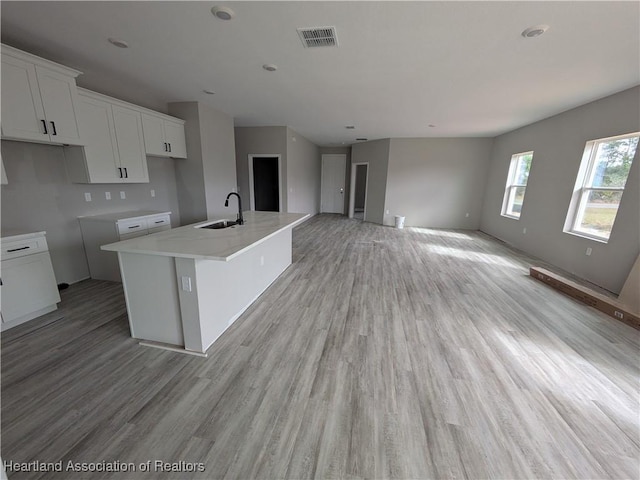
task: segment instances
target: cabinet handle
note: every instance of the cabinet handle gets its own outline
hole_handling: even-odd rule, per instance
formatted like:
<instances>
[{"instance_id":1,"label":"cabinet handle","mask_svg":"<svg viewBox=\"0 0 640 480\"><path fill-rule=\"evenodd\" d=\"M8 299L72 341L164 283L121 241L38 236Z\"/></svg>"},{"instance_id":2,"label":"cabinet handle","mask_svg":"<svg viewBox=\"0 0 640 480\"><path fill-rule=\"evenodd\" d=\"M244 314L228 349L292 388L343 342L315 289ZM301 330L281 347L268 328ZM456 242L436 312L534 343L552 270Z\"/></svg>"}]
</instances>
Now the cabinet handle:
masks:
<instances>
[{"instance_id":1,"label":"cabinet handle","mask_svg":"<svg viewBox=\"0 0 640 480\"><path fill-rule=\"evenodd\" d=\"M51 121L52 129L53 132L52 135L57 135L56 127L55 126L55 122Z\"/></svg>"},{"instance_id":2,"label":"cabinet handle","mask_svg":"<svg viewBox=\"0 0 640 480\"><path fill-rule=\"evenodd\" d=\"M122 168L118 167L119 174L119 178L123 178L122 172Z\"/></svg>"},{"instance_id":3,"label":"cabinet handle","mask_svg":"<svg viewBox=\"0 0 640 480\"><path fill-rule=\"evenodd\" d=\"M129 226L128 229L140 228L141 225L135 225L133 226Z\"/></svg>"},{"instance_id":4,"label":"cabinet handle","mask_svg":"<svg viewBox=\"0 0 640 480\"><path fill-rule=\"evenodd\" d=\"M44 134L48 135L48 132L46 122L45 120L41 120L44 130Z\"/></svg>"},{"instance_id":5,"label":"cabinet handle","mask_svg":"<svg viewBox=\"0 0 640 480\"><path fill-rule=\"evenodd\" d=\"M164 220L160 220L158 221L153 222L156 224L164 223Z\"/></svg>"},{"instance_id":6,"label":"cabinet handle","mask_svg":"<svg viewBox=\"0 0 640 480\"><path fill-rule=\"evenodd\" d=\"M172 144L168 143L169 149L168 151L171 152L172 150L171 149L171 145Z\"/></svg>"},{"instance_id":7,"label":"cabinet handle","mask_svg":"<svg viewBox=\"0 0 640 480\"><path fill-rule=\"evenodd\" d=\"M127 167L125 167L124 170L125 174L125 178L128 178L128 174Z\"/></svg>"},{"instance_id":8,"label":"cabinet handle","mask_svg":"<svg viewBox=\"0 0 640 480\"><path fill-rule=\"evenodd\" d=\"M23 247L12 249L8 249L7 251L8 253L13 252L29 249L31 247L29 246L25 246Z\"/></svg>"},{"instance_id":9,"label":"cabinet handle","mask_svg":"<svg viewBox=\"0 0 640 480\"><path fill-rule=\"evenodd\" d=\"M164 144L165 152L168 152L168 145L165 141Z\"/></svg>"}]
</instances>

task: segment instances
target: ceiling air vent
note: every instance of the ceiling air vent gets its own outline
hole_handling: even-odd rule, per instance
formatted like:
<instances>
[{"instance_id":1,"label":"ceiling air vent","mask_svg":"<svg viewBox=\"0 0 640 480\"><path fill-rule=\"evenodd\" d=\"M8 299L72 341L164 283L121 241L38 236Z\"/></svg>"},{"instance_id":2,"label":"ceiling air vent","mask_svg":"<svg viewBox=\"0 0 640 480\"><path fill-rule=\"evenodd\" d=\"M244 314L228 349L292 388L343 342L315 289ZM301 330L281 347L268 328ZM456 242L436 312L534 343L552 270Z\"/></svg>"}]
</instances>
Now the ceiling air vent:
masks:
<instances>
[{"instance_id":1,"label":"ceiling air vent","mask_svg":"<svg viewBox=\"0 0 640 480\"><path fill-rule=\"evenodd\" d=\"M297 31L302 41L305 48L316 47L330 47L337 46L338 44L337 36L335 27L313 27L311 28L298 28Z\"/></svg>"}]
</instances>

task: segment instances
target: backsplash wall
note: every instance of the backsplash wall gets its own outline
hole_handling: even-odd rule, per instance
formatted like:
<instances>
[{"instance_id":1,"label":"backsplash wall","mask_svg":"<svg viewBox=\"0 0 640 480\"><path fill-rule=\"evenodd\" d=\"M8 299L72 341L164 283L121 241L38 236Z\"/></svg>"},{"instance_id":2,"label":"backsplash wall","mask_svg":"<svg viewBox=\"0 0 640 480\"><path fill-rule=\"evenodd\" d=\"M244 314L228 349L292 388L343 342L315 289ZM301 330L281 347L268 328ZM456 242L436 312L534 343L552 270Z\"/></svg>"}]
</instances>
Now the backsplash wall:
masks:
<instances>
[{"instance_id":1,"label":"backsplash wall","mask_svg":"<svg viewBox=\"0 0 640 480\"><path fill-rule=\"evenodd\" d=\"M144 210L172 211L171 219L173 227L180 226L174 163L181 160L147 157L150 182L145 184L74 184L68 180L64 160L63 147L2 140L1 145L2 156L9 184L3 185L0 193L1 207L0 233L4 236L45 230L57 283L73 283L89 277L89 272L77 217L81 216L123 211ZM92 198L90 202L85 201L85 193L90 193ZM104 192L111 192L111 200L106 200ZM120 192L125 192L126 199L120 199ZM155 197L150 196L152 188L155 192Z\"/></svg>"}]
</instances>

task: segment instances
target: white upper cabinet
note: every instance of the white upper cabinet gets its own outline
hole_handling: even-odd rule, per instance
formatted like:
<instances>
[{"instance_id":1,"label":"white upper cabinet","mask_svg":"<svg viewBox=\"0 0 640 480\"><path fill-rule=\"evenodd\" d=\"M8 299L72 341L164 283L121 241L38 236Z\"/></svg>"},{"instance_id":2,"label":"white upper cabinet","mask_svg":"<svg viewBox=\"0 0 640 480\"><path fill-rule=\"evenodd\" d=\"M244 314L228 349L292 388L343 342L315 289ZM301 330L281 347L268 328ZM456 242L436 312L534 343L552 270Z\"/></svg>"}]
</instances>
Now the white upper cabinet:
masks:
<instances>
[{"instance_id":1,"label":"white upper cabinet","mask_svg":"<svg viewBox=\"0 0 640 480\"><path fill-rule=\"evenodd\" d=\"M65 159L70 180L76 183L145 183L149 181L142 129L142 114L137 110L108 97L88 91L80 89L79 114L82 135L86 142L85 147L69 147L65 149Z\"/></svg>"},{"instance_id":2,"label":"white upper cabinet","mask_svg":"<svg viewBox=\"0 0 640 480\"><path fill-rule=\"evenodd\" d=\"M142 116L145 145L147 155L178 158L187 158L184 126L184 122L167 118L157 115L143 113Z\"/></svg>"},{"instance_id":3,"label":"white upper cabinet","mask_svg":"<svg viewBox=\"0 0 640 480\"><path fill-rule=\"evenodd\" d=\"M45 143L83 145L77 117L78 100L75 79L81 72L48 61L2 44L2 138Z\"/></svg>"}]
</instances>

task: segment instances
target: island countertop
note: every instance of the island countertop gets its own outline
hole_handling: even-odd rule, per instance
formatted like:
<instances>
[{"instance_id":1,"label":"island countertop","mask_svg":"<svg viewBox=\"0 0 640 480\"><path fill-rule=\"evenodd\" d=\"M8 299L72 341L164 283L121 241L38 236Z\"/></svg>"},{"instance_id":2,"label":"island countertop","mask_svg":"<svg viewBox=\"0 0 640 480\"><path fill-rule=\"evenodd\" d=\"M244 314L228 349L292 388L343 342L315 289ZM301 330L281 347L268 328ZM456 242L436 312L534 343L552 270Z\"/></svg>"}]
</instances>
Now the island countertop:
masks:
<instances>
[{"instance_id":1,"label":"island countertop","mask_svg":"<svg viewBox=\"0 0 640 480\"><path fill-rule=\"evenodd\" d=\"M311 215L307 214L246 211L244 215L245 224L217 230L195 227L212 223L218 219L205 221L146 236L126 240L101 246L101 250L130 253L223 261L228 261L255 245L260 243L287 228L292 228L301 223Z\"/></svg>"}]
</instances>

